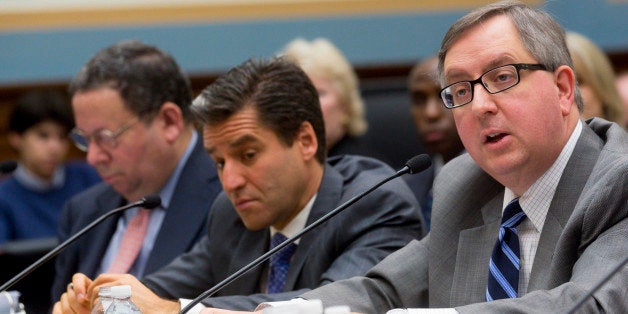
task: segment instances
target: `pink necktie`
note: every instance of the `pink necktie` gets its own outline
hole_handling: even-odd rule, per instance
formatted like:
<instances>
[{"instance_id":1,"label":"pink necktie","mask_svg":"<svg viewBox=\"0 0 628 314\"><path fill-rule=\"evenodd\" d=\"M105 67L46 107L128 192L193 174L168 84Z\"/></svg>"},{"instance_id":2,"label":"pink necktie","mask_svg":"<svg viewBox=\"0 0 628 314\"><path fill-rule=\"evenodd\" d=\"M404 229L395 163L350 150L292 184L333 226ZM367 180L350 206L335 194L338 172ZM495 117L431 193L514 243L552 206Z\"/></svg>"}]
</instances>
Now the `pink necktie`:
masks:
<instances>
[{"instance_id":1,"label":"pink necktie","mask_svg":"<svg viewBox=\"0 0 628 314\"><path fill-rule=\"evenodd\" d=\"M107 271L109 273L127 273L129 269L130 269L141 250L143 242L148 226L150 210L145 209L141 209L129 222L122 238L118 252L114 260Z\"/></svg>"}]
</instances>

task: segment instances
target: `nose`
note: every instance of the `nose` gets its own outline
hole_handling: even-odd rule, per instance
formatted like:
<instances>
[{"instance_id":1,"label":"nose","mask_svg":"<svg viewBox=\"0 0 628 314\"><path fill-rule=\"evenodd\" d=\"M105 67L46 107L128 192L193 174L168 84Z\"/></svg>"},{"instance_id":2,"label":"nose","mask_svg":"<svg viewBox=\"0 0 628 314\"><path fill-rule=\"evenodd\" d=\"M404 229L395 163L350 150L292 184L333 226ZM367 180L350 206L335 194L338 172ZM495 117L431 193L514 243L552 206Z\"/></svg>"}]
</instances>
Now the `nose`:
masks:
<instances>
[{"instance_id":1,"label":"nose","mask_svg":"<svg viewBox=\"0 0 628 314\"><path fill-rule=\"evenodd\" d=\"M46 144L48 146L48 150L52 152L53 153L59 153L63 155L65 154L69 146L69 139L63 136L52 136L47 139Z\"/></svg>"},{"instance_id":2,"label":"nose","mask_svg":"<svg viewBox=\"0 0 628 314\"><path fill-rule=\"evenodd\" d=\"M442 104L442 100L436 96L433 96L429 97L425 106L425 115L428 119L432 120L436 120L440 118L442 114L442 112L444 108Z\"/></svg>"},{"instance_id":3,"label":"nose","mask_svg":"<svg viewBox=\"0 0 628 314\"><path fill-rule=\"evenodd\" d=\"M107 161L111 158L110 154L104 150L98 145L93 142L90 141L88 144L88 148L86 154L86 159L89 164L93 166L95 166L99 164L101 164Z\"/></svg>"},{"instance_id":4,"label":"nose","mask_svg":"<svg viewBox=\"0 0 628 314\"><path fill-rule=\"evenodd\" d=\"M234 192L241 188L245 185L246 181L242 169L234 162L225 162L221 171L220 172L220 177L223 188L226 192Z\"/></svg>"},{"instance_id":5,"label":"nose","mask_svg":"<svg viewBox=\"0 0 628 314\"><path fill-rule=\"evenodd\" d=\"M494 113L498 110L493 98L495 96L491 94L483 87L482 83L474 84L473 98L470 104L474 113L479 116L489 113Z\"/></svg>"}]
</instances>

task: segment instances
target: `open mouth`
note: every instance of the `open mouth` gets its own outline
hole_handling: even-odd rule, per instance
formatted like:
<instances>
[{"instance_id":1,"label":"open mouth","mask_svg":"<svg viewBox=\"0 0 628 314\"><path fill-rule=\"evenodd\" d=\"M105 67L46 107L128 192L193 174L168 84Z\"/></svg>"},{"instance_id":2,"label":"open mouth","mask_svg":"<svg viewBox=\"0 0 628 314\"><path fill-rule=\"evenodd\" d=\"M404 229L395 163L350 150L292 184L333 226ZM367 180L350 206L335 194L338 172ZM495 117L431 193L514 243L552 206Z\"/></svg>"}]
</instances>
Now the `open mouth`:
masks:
<instances>
[{"instance_id":1,"label":"open mouth","mask_svg":"<svg viewBox=\"0 0 628 314\"><path fill-rule=\"evenodd\" d=\"M486 138L485 142L488 143L493 143L497 142L507 135L504 133L497 133L495 134L490 134L486 136Z\"/></svg>"}]
</instances>

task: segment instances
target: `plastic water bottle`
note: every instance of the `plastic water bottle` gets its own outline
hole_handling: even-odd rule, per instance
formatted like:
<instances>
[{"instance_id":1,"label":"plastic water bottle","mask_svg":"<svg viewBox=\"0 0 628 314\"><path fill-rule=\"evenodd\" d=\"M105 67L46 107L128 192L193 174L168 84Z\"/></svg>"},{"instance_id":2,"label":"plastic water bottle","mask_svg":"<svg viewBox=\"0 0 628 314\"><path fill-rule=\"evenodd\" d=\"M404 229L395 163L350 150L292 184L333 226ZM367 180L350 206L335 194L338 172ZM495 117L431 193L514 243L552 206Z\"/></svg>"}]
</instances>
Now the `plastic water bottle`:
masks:
<instances>
[{"instance_id":1,"label":"plastic water bottle","mask_svg":"<svg viewBox=\"0 0 628 314\"><path fill-rule=\"evenodd\" d=\"M141 314L141 312L135 304L131 300L131 287L128 285L124 285L120 286L115 286L111 287L111 291L112 302L110 306L106 309L105 314Z\"/></svg>"},{"instance_id":2,"label":"plastic water bottle","mask_svg":"<svg viewBox=\"0 0 628 314\"><path fill-rule=\"evenodd\" d=\"M90 314L104 314L106 310L111 303L112 302L111 293L111 286L107 286L105 287L101 287L100 286L98 295L99 297L97 303L93 306L91 311Z\"/></svg>"}]
</instances>

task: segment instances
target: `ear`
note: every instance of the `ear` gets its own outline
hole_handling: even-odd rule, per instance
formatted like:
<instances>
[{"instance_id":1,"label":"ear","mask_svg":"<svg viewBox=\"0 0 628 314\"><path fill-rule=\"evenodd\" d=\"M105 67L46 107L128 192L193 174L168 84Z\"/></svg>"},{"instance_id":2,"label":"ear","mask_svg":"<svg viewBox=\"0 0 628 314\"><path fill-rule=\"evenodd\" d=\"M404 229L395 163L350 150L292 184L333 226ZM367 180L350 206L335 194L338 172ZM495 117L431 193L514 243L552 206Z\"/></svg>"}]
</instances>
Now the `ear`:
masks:
<instances>
[{"instance_id":1,"label":"ear","mask_svg":"<svg viewBox=\"0 0 628 314\"><path fill-rule=\"evenodd\" d=\"M21 151L22 135L16 132L9 132L7 135L7 139L10 145L15 151L19 152Z\"/></svg>"},{"instance_id":2,"label":"ear","mask_svg":"<svg viewBox=\"0 0 628 314\"><path fill-rule=\"evenodd\" d=\"M310 160L315 158L316 153L318 149L318 143L315 132L312 125L306 121L302 123L295 140L294 144L298 146L305 160Z\"/></svg>"},{"instance_id":3,"label":"ear","mask_svg":"<svg viewBox=\"0 0 628 314\"><path fill-rule=\"evenodd\" d=\"M170 143L174 142L181 134L185 124L183 118L181 109L175 104L171 102L165 102L161 107L155 120L155 122L159 123L159 130L163 134L165 139Z\"/></svg>"},{"instance_id":4,"label":"ear","mask_svg":"<svg viewBox=\"0 0 628 314\"><path fill-rule=\"evenodd\" d=\"M555 76L556 86L558 90L558 95L559 101L563 115L566 116L570 114L571 110L578 110L575 101L575 88L576 80L574 71L569 67L564 65L559 67L555 71Z\"/></svg>"}]
</instances>

